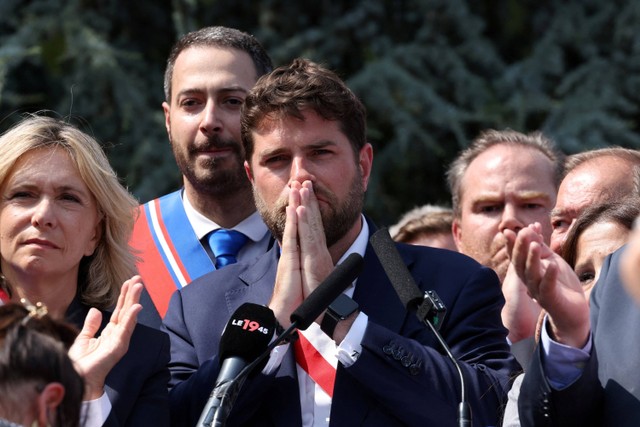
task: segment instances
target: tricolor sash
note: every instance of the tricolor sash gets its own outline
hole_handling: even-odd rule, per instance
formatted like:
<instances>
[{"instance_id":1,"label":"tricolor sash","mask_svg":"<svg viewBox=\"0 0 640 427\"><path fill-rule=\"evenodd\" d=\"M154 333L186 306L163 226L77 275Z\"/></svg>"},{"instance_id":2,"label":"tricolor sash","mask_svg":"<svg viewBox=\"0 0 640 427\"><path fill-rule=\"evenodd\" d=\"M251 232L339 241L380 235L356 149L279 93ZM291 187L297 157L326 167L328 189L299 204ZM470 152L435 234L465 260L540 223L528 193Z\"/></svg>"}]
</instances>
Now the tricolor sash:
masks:
<instances>
[{"instance_id":1,"label":"tricolor sash","mask_svg":"<svg viewBox=\"0 0 640 427\"><path fill-rule=\"evenodd\" d=\"M197 278L215 269L214 264L198 239L187 217L180 194L181 189L140 206L138 218L135 225L131 244L140 260L137 267L147 290L161 317L165 315L171 296L176 289L180 289Z\"/></svg>"}]
</instances>

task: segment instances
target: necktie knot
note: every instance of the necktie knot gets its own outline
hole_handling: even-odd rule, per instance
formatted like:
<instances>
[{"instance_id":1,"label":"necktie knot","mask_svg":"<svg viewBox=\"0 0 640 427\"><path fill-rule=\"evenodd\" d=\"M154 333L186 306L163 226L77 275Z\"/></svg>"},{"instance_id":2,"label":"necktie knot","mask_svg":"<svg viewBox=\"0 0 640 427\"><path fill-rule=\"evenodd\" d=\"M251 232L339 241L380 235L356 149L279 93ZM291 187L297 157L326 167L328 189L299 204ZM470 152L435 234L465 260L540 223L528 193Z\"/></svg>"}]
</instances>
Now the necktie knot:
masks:
<instances>
[{"instance_id":1,"label":"necktie knot","mask_svg":"<svg viewBox=\"0 0 640 427\"><path fill-rule=\"evenodd\" d=\"M248 239L244 234L235 230L219 229L214 231L209 235L208 239L210 247L216 259L216 268L220 268L237 262L237 255L242 246L245 244Z\"/></svg>"}]
</instances>

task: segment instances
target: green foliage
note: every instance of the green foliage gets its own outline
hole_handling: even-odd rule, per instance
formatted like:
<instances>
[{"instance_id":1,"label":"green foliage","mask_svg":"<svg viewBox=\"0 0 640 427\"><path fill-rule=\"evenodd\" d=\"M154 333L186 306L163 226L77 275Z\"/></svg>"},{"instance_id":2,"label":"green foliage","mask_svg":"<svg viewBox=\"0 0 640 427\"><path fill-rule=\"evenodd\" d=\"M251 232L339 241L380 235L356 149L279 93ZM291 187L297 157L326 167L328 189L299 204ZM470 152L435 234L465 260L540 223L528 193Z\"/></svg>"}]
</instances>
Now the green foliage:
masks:
<instances>
[{"instance_id":1,"label":"green foliage","mask_svg":"<svg viewBox=\"0 0 640 427\"><path fill-rule=\"evenodd\" d=\"M46 110L75 121L104 144L114 166L133 191L143 199L176 187L179 178L166 137L161 109L163 64L167 48L175 39L171 32L162 31L156 34L161 27L170 28L170 20L161 2L151 2L143 9L137 9L136 2L96 2L92 4L78 0L42 1L2 3L0 30L0 114L3 130L20 119L22 113Z\"/></svg>"},{"instance_id":2,"label":"green foliage","mask_svg":"<svg viewBox=\"0 0 640 427\"><path fill-rule=\"evenodd\" d=\"M640 148L637 116L640 93L640 35L636 29L640 16L640 3L631 1L568 0L564 1L480 0L366 0L306 2L275 0L165 0L157 1L93 0L3 0L0 4L0 128L6 129L24 113L46 109L78 119L106 146L111 160L132 191L143 201L180 186L180 178L168 144L161 107L164 64L171 45L179 35L206 25L227 25L253 33L264 43L277 65L299 56L309 57L337 71L364 101L368 111L369 137L375 149L374 172L367 198L367 211L381 224L393 223L403 211L424 203L448 203L449 195L444 182L444 172L456 153L485 128L509 128L526 132L539 129L556 140L567 154L608 144Z\"/></svg>"}]
</instances>

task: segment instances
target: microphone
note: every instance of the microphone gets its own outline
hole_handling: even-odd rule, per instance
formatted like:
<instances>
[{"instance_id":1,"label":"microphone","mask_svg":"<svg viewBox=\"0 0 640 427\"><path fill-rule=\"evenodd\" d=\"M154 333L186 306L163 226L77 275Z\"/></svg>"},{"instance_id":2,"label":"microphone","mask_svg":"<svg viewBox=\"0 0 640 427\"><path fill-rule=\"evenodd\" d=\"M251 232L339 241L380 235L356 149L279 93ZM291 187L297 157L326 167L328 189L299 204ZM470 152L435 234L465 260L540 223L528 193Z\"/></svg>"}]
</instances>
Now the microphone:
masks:
<instances>
[{"instance_id":1,"label":"microphone","mask_svg":"<svg viewBox=\"0 0 640 427\"><path fill-rule=\"evenodd\" d=\"M296 329L306 330L311 324L358 276L361 272L363 267L363 257L356 253L351 253L341 264L337 265L329 275L290 315L291 325L274 339L260 355L255 357L252 363L243 368L239 374L225 384L224 390L219 394L218 405L220 409L212 415L215 426L223 426L240 389L245 379L262 360L267 357L276 346L294 333ZM210 427L211 422L203 425ZM222 405L219 404L222 399Z\"/></svg>"},{"instance_id":2,"label":"microphone","mask_svg":"<svg viewBox=\"0 0 640 427\"><path fill-rule=\"evenodd\" d=\"M337 265L329 275L301 304L290 316L291 322L295 324L297 329L306 330L313 322L361 273L364 264L362 256L356 253L351 253L341 264Z\"/></svg>"},{"instance_id":3,"label":"microphone","mask_svg":"<svg viewBox=\"0 0 640 427\"><path fill-rule=\"evenodd\" d=\"M221 405L223 395L229 385L245 367L259 357L267 347L274 335L276 320L273 311L266 306L250 303L244 303L234 312L225 327L220 340L219 358L221 362L221 367L213 389L198 422L197 426L211 427L214 416Z\"/></svg>"},{"instance_id":4,"label":"microphone","mask_svg":"<svg viewBox=\"0 0 640 427\"><path fill-rule=\"evenodd\" d=\"M395 244L386 228L381 228L370 237L370 242L397 294L407 311L414 312L423 323L430 328L447 355L454 365L459 375L461 387L461 398L458 408L458 426L463 427L471 427L471 410L466 400L465 385L465 378L458 362L451 352L449 347L442 337L438 332L445 314L446 308L436 293L430 290L423 293L416 284L400 255Z\"/></svg>"}]
</instances>

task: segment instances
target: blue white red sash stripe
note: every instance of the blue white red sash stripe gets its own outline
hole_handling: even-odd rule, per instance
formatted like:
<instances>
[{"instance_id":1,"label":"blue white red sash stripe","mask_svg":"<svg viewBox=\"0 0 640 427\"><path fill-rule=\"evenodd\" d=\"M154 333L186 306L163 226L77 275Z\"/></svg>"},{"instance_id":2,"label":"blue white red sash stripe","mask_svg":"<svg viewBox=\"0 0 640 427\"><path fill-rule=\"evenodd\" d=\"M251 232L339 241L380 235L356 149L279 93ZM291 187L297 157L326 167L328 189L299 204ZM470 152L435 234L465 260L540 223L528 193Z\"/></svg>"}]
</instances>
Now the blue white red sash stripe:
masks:
<instances>
[{"instance_id":1,"label":"blue white red sash stripe","mask_svg":"<svg viewBox=\"0 0 640 427\"><path fill-rule=\"evenodd\" d=\"M215 269L213 262L199 241L186 215L179 191L148 202L140 207L139 217L134 228L132 244L141 260L138 264L138 270L153 301L162 318L166 311L171 294L177 289L181 289L193 280Z\"/></svg>"}]
</instances>

